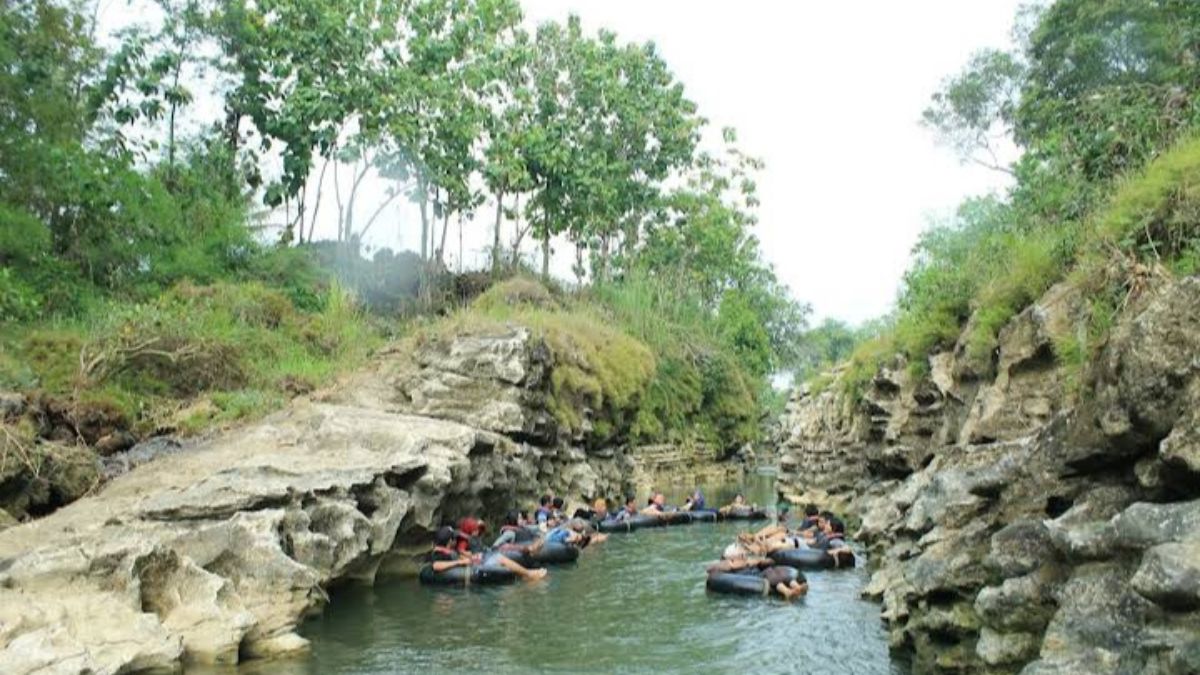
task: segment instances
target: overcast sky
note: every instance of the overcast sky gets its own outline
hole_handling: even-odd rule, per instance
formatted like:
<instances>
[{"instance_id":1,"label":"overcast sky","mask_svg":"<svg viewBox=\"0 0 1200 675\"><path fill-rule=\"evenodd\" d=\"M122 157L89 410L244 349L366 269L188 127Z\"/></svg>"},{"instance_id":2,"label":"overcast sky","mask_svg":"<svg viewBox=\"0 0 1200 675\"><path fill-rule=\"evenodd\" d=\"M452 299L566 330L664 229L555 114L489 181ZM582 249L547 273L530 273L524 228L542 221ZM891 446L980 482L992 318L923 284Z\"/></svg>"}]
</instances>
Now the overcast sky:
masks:
<instances>
[{"instance_id":1,"label":"overcast sky","mask_svg":"<svg viewBox=\"0 0 1200 675\"><path fill-rule=\"evenodd\" d=\"M570 11L581 16L587 28L609 27L628 40L654 40L701 110L717 127L735 126L743 149L767 162L760 181L761 203L759 234L765 254L798 299L811 302L816 318L831 316L856 322L882 314L891 306L911 249L929 214L947 212L964 197L1002 188L1002 174L962 165L919 124L920 114L943 77L958 70L973 51L988 46L1007 47L1017 0L877 0L853 2L733 0L522 0L531 21L565 18Z\"/></svg>"},{"instance_id":2,"label":"overcast sky","mask_svg":"<svg viewBox=\"0 0 1200 675\"><path fill-rule=\"evenodd\" d=\"M912 246L931 215L947 214L962 198L1003 188L1003 175L963 164L919 125L920 114L943 77L957 71L977 48L1006 46L1019 0L861 0L854 3L769 0L522 0L530 26L578 13L589 32L606 26L628 41L654 41L710 125L715 138L723 125L737 128L742 149L766 161L759 183L761 204L758 232L764 253L797 299L811 303L816 321L830 316L856 322L883 314L891 307ZM366 239L371 247L419 248L419 215L415 206L396 200L386 208ZM469 267L485 262L493 205L484 205L475 223L463 227L462 258ZM155 14L147 0L101 0L101 24L110 30ZM368 179L358 200L356 221L362 224L384 199L385 184ZM327 193L318 215L317 236L336 236L336 205ZM191 112L194 128L220 117L219 103L198 99ZM559 247L552 267L557 275L569 277L573 255L565 243ZM452 264L458 264L458 229L451 227L446 249Z\"/></svg>"}]
</instances>

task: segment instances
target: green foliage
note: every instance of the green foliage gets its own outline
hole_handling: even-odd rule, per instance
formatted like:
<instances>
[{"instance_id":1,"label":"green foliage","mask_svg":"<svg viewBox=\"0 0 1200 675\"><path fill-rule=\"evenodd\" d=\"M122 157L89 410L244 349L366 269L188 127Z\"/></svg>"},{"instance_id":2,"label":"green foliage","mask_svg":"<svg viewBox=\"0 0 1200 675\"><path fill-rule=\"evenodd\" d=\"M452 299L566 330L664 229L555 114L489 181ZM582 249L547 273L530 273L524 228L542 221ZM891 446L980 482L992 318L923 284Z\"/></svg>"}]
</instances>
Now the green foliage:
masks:
<instances>
[{"instance_id":1,"label":"green foliage","mask_svg":"<svg viewBox=\"0 0 1200 675\"><path fill-rule=\"evenodd\" d=\"M754 437L766 377L793 365L808 309L792 299L762 258L754 235L758 161L735 150L732 130L722 157L696 150L704 120L654 45L624 42L609 30L586 34L578 17L524 33L516 0L373 0L353 4L326 0L160 0L162 25L96 37L89 15L74 0L19 0L0 9L0 162L0 320L12 326L0 360L2 379L66 396L105 396L143 425L156 424L176 406L187 430L243 418L315 385L358 359L377 331L345 303L339 283L352 288L371 311L397 316L441 306L442 296L470 297L465 284L443 294L442 252L451 218L472 216L490 190L497 204L493 267L500 268L500 226L507 215L545 242L562 233L577 247L581 279L589 272L594 288L576 301L516 279L486 292L471 311L479 318L519 318L534 325L563 359L551 392L564 425L579 429L582 404L602 411L593 434L700 439L728 448ZM369 261L359 255L361 240L388 202L397 196L416 200L422 215L421 256L380 251ZM338 192L338 242L313 243L310 190L320 160L333 165L356 164L348 199ZM355 188L372 171L389 182L387 202L355 230ZM181 119L201 96L223 112L224 121ZM266 228L282 230L278 247L264 241ZM192 77L214 67L216 78ZM188 89L219 81L209 92Z\"/></svg>"},{"instance_id":2,"label":"green foliage","mask_svg":"<svg viewBox=\"0 0 1200 675\"><path fill-rule=\"evenodd\" d=\"M364 320L341 288L330 288L322 311L313 314L298 309L286 295L257 283L233 284L223 282L205 287L184 282L145 304L108 303L92 316L15 330L11 359L0 360L0 385L40 389L51 395L82 398L98 395L120 403L139 429L152 430L168 423L180 400L207 399L217 406L210 412L202 411L181 423L184 429L198 430L202 417L214 422L231 421L282 403L290 393L312 389L339 371L359 365L378 340L377 334Z\"/></svg>"},{"instance_id":3,"label":"green foliage","mask_svg":"<svg viewBox=\"0 0 1200 675\"><path fill-rule=\"evenodd\" d=\"M859 400L881 367L896 354L896 347L891 335L885 335L860 343L852 353L839 380L841 391L852 399Z\"/></svg>"},{"instance_id":4,"label":"green foliage","mask_svg":"<svg viewBox=\"0 0 1200 675\"><path fill-rule=\"evenodd\" d=\"M804 332L799 352L798 365L794 375L797 383L820 375L824 370L846 359L860 342L875 336L871 326L865 325L857 328L835 319L827 318L822 324Z\"/></svg>"},{"instance_id":5,"label":"green foliage","mask_svg":"<svg viewBox=\"0 0 1200 675\"><path fill-rule=\"evenodd\" d=\"M1144 286L1157 268L1186 273L1196 268L1200 215L1200 144L1194 133L1200 123L1200 45L1196 41L1200 20L1193 3L1177 0L1063 0L1025 14L1017 52L980 51L961 73L947 80L925 113L925 122L967 159L1010 173L1016 181L1006 197L967 200L950 223L936 225L922 235L905 278L892 331L882 340L858 346L842 379L847 389L858 394L892 349L905 355L914 374L922 374L929 354L953 346L963 332L967 359L979 373L989 369L1000 329L1054 285L1067 277L1091 298L1086 319L1072 335L1057 336L1055 348L1060 362L1075 374L1095 355L1127 297ZM995 150L1007 137L1023 151L1013 166L1000 165Z\"/></svg>"},{"instance_id":6,"label":"green foliage","mask_svg":"<svg viewBox=\"0 0 1200 675\"><path fill-rule=\"evenodd\" d=\"M1192 247L1200 233L1200 137L1185 140L1148 165L1145 171L1122 183L1110 201L1095 218L1094 235L1104 242L1118 246L1136 256L1148 260L1172 259Z\"/></svg>"}]
</instances>

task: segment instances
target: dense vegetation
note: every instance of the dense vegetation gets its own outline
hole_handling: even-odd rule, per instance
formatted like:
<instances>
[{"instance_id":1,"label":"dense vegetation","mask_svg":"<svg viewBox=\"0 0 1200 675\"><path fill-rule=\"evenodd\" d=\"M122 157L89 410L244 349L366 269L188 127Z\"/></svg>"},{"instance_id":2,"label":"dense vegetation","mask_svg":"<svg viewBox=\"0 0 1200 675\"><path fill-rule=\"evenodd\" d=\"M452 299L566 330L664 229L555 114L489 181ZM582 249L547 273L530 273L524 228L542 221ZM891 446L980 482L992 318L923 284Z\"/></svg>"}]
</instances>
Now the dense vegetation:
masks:
<instances>
[{"instance_id":1,"label":"dense vegetation","mask_svg":"<svg viewBox=\"0 0 1200 675\"><path fill-rule=\"evenodd\" d=\"M947 79L924 114L925 122L967 160L1012 174L1013 184L1005 195L967 199L949 222L935 225L919 239L888 331L857 346L843 381L852 392L860 389L883 361L899 351L917 373L927 368L927 355L954 346L961 336L973 369L984 375L991 368L999 329L1054 284L1067 278L1085 290L1091 304L1078 332L1059 341L1058 356L1066 364L1081 365L1102 344L1114 314L1155 277L1195 273L1200 255L1200 194L1200 141L1194 136L1200 121L1200 6L1187 0L1059 0L1048 6L1025 7L1016 19L1016 50L978 52L961 73ZM1013 164L998 160L1005 143L1015 144L1022 154Z\"/></svg>"},{"instance_id":2,"label":"dense vegetation","mask_svg":"<svg viewBox=\"0 0 1200 675\"><path fill-rule=\"evenodd\" d=\"M768 376L792 364L808 308L793 302L760 257L753 231L757 161L738 152L730 129L707 151L705 122L652 44L627 44L608 31L589 36L575 19L525 32L515 0L157 0L141 6L151 25L127 27L109 39L98 35L95 6L79 0L15 0L0 11L0 212L0 388L26 391L55 403L78 438L91 443L115 428L136 433L188 432L262 413L360 363L381 340L406 332L405 317L438 312L527 264L522 244L539 241L543 276L553 247L564 242L575 249L578 288L560 312L499 307L486 297L470 311L528 321L565 349L601 355L555 384L565 396L589 396L621 406L636 393L635 434L642 440L702 440L729 447L754 437ZM490 279L465 284L444 269L447 229L492 208ZM363 253L362 238L373 228L404 227L379 216L393 199L411 199L420 209L419 251ZM389 191L363 219L361 183L369 176L390 182ZM316 242L316 225L336 202L336 239ZM84 417L109 420L84 434Z\"/></svg>"}]
</instances>

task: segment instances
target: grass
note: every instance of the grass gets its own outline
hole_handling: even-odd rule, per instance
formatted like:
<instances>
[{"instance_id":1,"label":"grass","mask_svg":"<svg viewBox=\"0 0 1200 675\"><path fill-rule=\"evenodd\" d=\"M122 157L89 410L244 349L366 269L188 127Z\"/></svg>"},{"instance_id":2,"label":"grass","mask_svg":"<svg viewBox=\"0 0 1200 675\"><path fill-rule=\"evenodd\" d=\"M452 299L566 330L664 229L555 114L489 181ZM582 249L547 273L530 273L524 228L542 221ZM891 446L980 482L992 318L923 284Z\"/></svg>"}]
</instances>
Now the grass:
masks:
<instances>
[{"instance_id":1,"label":"grass","mask_svg":"<svg viewBox=\"0 0 1200 675\"><path fill-rule=\"evenodd\" d=\"M136 432L147 433L169 427L190 434L211 426L252 418L282 406L292 395L315 388L337 373L359 366L381 339L380 332L358 310L352 298L336 285L330 288L317 311L301 310L287 295L256 282L197 285L184 282L145 303L110 302L80 318L8 327L0 357L0 387L36 391L78 404L110 406L120 411Z\"/></svg>"},{"instance_id":2,"label":"grass","mask_svg":"<svg viewBox=\"0 0 1200 675\"><path fill-rule=\"evenodd\" d=\"M757 437L760 407L753 380L729 351L718 346L708 329L699 328L703 312L676 304L672 291L648 281L615 284L574 296L557 293L524 276L499 282L466 307L413 333L416 343L450 340L457 335L498 330L511 323L526 326L551 349L554 363L548 386L547 406L561 426L572 435L582 433L590 422L587 442L594 446L624 438L643 443L706 443L729 450ZM589 420L583 419L584 408L593 411Z\"/></svg>"},{"instance_id":3,"label":"grass","mask_svg":"<svg viewBox=\"0 0 1200 675\"><path fill-rule=\"evenodd\" d=\"M858 346L839 381L843 390L859 399L881 365L897 352L906 355L912 375L925 375L928 355L954 345L962 337L966 346L966 357L977 372L989 372L1001 329L1055 284L1064 280L1082 290L1089 302L1074 332L1054 338L1055 355L1072 387L1078 391L1087 367L1105 343L1122 307L1156 279L1200 273L1200 137L1186 139L1113 186L1111 197L1088 218L1034 229L1009 228L981 235L979 228L935 232L942 244L958 236L988 255L950 258L949 267L973 266L976 276L966 281L958 271L923 262L926 276L947 282L921 285L920 294L898 317L889 336ZM963 283L972 289L963 307Z\"/></svg>"}]
</instances>

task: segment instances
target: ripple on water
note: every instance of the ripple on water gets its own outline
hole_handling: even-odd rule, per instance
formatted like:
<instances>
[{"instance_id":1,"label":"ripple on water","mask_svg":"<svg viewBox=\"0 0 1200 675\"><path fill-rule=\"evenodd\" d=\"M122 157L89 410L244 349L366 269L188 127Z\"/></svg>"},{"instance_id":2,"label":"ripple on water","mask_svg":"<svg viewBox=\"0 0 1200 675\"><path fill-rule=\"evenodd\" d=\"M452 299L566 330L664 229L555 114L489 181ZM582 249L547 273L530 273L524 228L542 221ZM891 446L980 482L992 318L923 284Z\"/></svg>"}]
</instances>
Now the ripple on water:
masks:
<instances>
[{"instance_id":1,"label":"ripple on water","mask_svg":"<svg viewBox=\"0 0 1200 675\"><path fill-rule=\"evenodd\" d=\"M281 673L285 675L465 672L469 673L690 673L694 672L851 673L866 675L898 675L906 670L890 659L877 605L858 599L867 576L864 570L838 570L809 573L810 595L794 604L779 600L711 595L704 590L704 568L746 523L721 523L657 529L610 537L606 543L587 550L576 565L554 569L545 582L469 590L424 588L411 580L385 581L373 588L346 589L336 594L324 614L303 626L313 648L310 657L293 662L243 666L237 674Z\"/></svg>"}]
</instances>

